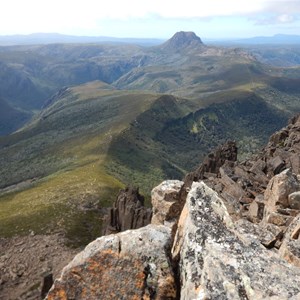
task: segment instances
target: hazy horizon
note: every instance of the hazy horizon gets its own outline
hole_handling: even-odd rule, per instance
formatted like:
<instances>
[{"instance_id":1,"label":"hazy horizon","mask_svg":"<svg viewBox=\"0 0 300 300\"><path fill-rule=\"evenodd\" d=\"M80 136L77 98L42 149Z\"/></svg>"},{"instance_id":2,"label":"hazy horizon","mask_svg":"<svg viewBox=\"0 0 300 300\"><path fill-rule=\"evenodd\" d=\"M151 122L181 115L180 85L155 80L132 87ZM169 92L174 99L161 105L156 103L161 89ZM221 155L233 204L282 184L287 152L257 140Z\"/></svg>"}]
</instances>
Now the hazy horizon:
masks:
<instances>
[{"instance_id":1,"label":"hazy horizon","mask_svg":"<svg viewBox=\"0 0 300 300\"><path fill-rule=\"evenodd\" d=\"M12 37L16 36L25 37L36 37L45 35L62 36L78 37L78 38L82 37L91 38L104 38L111 39L109 38L116 39L141 39L158 40L165 41L171 38L176 32L175 32L171 35L165 38L153 37L145 37L127 36L121 37L104 35L100 35L96 36L96 35L65 34L57 32L32 32L34 33L24 34L0 34L0 37ZM261 38L267 37L265 38L284 35L291 36L295 35L300 37L300 34L296 34L274 33L276 34L268 35L257 35L246 37L228 37L212 38L208 37L204 38L206 40L213 40L217 41L220 40L220 41L244 39L253 38L258 38L263 37ZM203 39L203 38L202 36L198 35L196 36L198 36ZM188 30L191 31L193 30Z\"/></svg>"},{"instance_id":2,"label":"hazy horizon","mask_svg":"<svg viewBox=\"0 0 300 300\"><path fill-rule=\"evenodd\" d=\"M102 36L122 38L150 38L167 39L178 31L192 31L202 38L211 39L245 38L259 36L272 36L276 34L287 34L294 35L300 33L300 0L254 0L250 1L232 0L215 0L205 1L187 0L183 2L166 0L162 2L157 0L148 1L138 0L130 0L126 1L114 0L103 3L96 0L87 0L83 3L78 1L69 1L47 0L43 1L33 0L22 1L18 0L12 0L1 5L0 35L26 35L34 33L56 33L79 36Z\"/></svg>"}]
</instances>

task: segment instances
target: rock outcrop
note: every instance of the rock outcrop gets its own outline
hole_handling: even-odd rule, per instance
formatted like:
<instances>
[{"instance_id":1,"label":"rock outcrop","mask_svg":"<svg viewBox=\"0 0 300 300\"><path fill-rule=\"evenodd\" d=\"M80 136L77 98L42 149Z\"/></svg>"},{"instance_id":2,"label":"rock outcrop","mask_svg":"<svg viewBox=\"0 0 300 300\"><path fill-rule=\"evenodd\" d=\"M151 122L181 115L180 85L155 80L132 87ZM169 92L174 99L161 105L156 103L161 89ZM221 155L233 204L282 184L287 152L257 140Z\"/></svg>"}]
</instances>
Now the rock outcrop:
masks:
<instances>
[{"instance_id":1,"label":"rock outcrop","mask_svg":"<svg viewBox=\"0 0 300 300\"><path fill-rule=\"evenodd\" d=\"M252 236L242 235L235 227L222 198L202 182L199 183L193 183L192 188L188 195L186 203L180 218L177 232L172 252L174 258L179 257L179 263L181 290L181 299L246 299L250 300L269 299L300 299L300 287L297 283L300 279L300 269L292 266L273 253L262 247L258 240Z\"/></svg>"},{"instance_id":2,"label":"rock outcrop","mask_svg":"<svg viewBox=\"0 0 300 300\"><path fill-rule=\"evenodd\" d=\"M151 219L152 215L152 209L144 207L144 197L139 194L139 190L137 188L127 187L125 189L120 191L112 208L109 209L108 213L107 218L104 223L105 223L103 233L104 235L124 231L130 229L136 229L150 224Z\"/></svg>"},{"instance_id":3,"label":"rock outcrop","mask_svg":"<svg viewBox=\"0 0 300 300\"><path fill-rule=\"evenodd\" d=\"M282 300L289 299L296 300L300 299L300 171L299 167L300 145L300 116L292 119L289 125L272 136L267 146L257 155L241 163L236 162L237 153L234 141L227 143L208 156L197 170L186 176L184 182L173 180L163 182L152 191L153 216L151 225L142 228L100 238L92 243L67 266L48 294L47 299L185 299L218 299L222 300L233 299L258 300L263 299ZM114 228L126 228L116 224L132 224L132 210L128 213L124 205L127 201L128 195L118 198L114 210L122 215L110 219L119 221L112 224Z\"/></svg>"},{"instance_id":4,"label":"rock outcrop","mask_svg":"<svg viewBox=\"0 0 300 300\"><path fill-rule=\"evenodd\" d=\"M285 226L289 224L293 218L300 212L299 207L297 200L297 197L295 197L300 189L300 183L296 175L291 172L291 169L286 169L286 170L275 176L271 179L264 194L265 205L264 220L268 223L272 223L279 226Z\"/></svg>"},{"instance_id":5,"label":"rock outcrop","mask_svg":"<svg viewBox=\"0 0 300 300\"><path fill-rule=\"evenodd\" d=\"M228 141L223 145L219 146L215 151L210 153L204 158L203 162L196 171L187 174L184 181L186 186L191 186L192 182L218 176L220 173L220 167L222 167L226 161L235 162L237 159L237 147L235 141Z\"/></svg>"}]
</instances>

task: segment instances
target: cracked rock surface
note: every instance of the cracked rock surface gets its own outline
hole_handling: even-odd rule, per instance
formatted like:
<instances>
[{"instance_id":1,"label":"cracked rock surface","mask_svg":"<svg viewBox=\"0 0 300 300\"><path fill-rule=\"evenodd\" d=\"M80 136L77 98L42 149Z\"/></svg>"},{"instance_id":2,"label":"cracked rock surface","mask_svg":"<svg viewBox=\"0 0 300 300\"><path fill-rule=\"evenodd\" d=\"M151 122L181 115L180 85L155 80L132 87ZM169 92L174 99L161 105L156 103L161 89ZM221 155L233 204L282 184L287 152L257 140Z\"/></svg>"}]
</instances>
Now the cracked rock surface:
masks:
<instances>
[{"instance_id":1,"label":"cracked rock surface","mask_svg":"<svg viewBox=\"0 0 300 300\"><path fill-rule=\"evenodd\" d=\"M235 225L232 221L222 199L211 189L202 182L198 183L193 183L191 191L188 195L187 202L179 221L179 225L172 252L174 257L179 257L179 264L181 288L181 299L217 299L221 300L236 299L258 300L263 299L300 299L300 269L290 265L274 253L265 249L257 239L242 235L236 230Z\"/></svg>"},{"instance_id":2,"label":"cracked rock surface","mask_svg":"<svg viewBox=\"0 0 300 300\"><path fill-rule=\"evenodd\" d=\"M54 285L47 296L47 300L71 299L176 299L176 289L174 275L172 265L169 256L171 244L170 233L170 228L162 226L149 225L143 228L135 230L129 230L118 234L101 237L88 245L85 250L78 254L70 264L64 268L61 277L55 281Z\"/></svg>"}]
</instances>

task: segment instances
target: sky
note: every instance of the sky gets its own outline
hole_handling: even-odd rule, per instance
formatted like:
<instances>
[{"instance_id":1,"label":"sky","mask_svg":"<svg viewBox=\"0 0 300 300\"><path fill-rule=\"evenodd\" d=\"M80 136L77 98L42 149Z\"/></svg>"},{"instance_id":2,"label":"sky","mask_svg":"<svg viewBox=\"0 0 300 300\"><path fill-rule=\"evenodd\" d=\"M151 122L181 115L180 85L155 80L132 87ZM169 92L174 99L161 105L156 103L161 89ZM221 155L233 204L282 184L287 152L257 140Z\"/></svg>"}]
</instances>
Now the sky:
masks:
<instances>
[{"instance_id":1,"label":"sky","mask_svg":"<svg viewBox=\"0 0 300 300\"><path fill-rule=\"evenodd\" d=\"M271 36L275 34L295 34L300 35L300 0L170 0L81 0L10 0L1 2L0 21L0 35L40 33L57 33L73 35L100 36L155 38L167 39L178 31L193 31L203 39L220 39L262 36Z\"/></svg>"}]
</instances>

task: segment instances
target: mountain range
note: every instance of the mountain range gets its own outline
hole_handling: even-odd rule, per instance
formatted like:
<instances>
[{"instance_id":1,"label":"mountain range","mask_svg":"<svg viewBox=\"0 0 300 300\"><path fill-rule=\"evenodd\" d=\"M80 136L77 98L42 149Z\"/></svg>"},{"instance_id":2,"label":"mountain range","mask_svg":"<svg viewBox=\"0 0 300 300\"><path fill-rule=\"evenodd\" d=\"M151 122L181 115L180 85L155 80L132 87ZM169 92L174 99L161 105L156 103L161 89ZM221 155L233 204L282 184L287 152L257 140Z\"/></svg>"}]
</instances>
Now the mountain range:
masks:
<instances>
[{"instance_id":1,"label":"mountain range","mask_svg":"<svg viewBox=\"0 0 300 300\"><path fill-rule=\"evenodd\" d=\"M151 38L120 38L105 36L78 36L55 33L34 33L26 35L0 35L0 46L27 45L62 43L80 43L84 44L88 43L101 44L105 43L112 44L133 44L141 46L153 46L161 44L165 41L165 39ZM300 44L300 35L278 34L271 36L257 36L249 38L243 38L235 39L237 38L219 39L204 39L206 43L211 44L211 43L226 44L249 44L253 45L264 44L291 45Z\"/></svg>"},{"instance_id":2,"label":"mountain range","mask_svg":"<svg viewBox=\"0 0 300 300\"><path fill-rule=\"evenodd\" d=\"M290 45L300 44L300 36L298 35L278 34L271 36L261 36L249 38L247 38L231 41L235 43L245 44L249 44L256 45L261 44Z\"/></svg>"},{"instance_id":3,"label":"mountain range","mask_svg":"<svg viewBox=\"0 0 300 300\"><path fill-rule=\"evenodd\" d=\"M45 44L62 43L95 43L123 44L134 44L142 46L148 46L157 45L165 41L161 39L147 38L121 38L102 36L79 36L67 35L56 33L34 33L27 35L4 35L0 36L0 46L25 45Z\"/></svg>"},{"instance_id":4,"label":"mountain range","mask_svg":"<svg viewBox=\"0 0 300 300\"><path fill-rule=\"evenodd\" d=\"M59 228L74 246L85 244L100 232L101 218L121 187L130 184L141 186L141 192L145 194L147 205L152 188L165 178L180 179L200 162L207 152L228 139L237 140L240 160L261 147L271 133L283 126L291 115L300 109L300 68L274 67L261 62L249 51L239 48L225 48L207 45L192 32L178 32L170 39L159 45L148 47L134 45L64 44L11 46L0 48L0 93L1 109L0 128L2 136L0 142L0 236L9 236L20 234L53 232Z\"/></svg>"}]
</instances>

